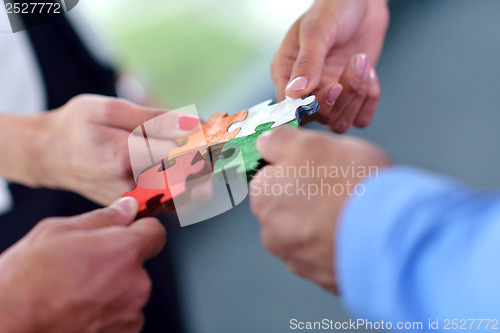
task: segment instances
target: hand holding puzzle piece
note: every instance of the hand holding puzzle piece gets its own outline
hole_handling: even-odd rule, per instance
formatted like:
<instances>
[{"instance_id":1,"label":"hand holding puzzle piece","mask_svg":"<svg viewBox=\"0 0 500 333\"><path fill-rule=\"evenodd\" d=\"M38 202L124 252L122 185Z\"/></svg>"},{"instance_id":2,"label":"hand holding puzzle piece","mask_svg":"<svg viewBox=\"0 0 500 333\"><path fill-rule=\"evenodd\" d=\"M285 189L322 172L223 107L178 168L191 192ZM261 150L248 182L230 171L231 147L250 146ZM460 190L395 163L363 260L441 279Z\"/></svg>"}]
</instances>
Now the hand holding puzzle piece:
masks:
<instances>
[{"instance_id":1,"label":"hand holding puzzle piece","mask_svg":"<svg viewBox=\"0 0 500 333\"><path fill-rule=\"evenodd\" d=\"M180 196L189 195L190 188L187 184L188 180L207 175L213 172L216 176L225 170L230 170L240 174L245 173L249 180L256 173L257 169L265 164L255 146L256 139L264 132L282 125L298 127L303 118L314 114L320 109L315 96L311 95L298 99L287 98L283 101L275 104L267 101L232 115L222 112L212 115L207 123L203 124L200 129L191 134L186 140L179 140L180 146L173 148L163 160L140 174L137 181L137 188L130 192L126 193L122 196L131 196L137 199L140 205L138 217L151 215L160 210L170 211L175 209L173 199ZM236 154L241 154L243 158L243 165L233 162Z\"/></svg>"}]
</instances>

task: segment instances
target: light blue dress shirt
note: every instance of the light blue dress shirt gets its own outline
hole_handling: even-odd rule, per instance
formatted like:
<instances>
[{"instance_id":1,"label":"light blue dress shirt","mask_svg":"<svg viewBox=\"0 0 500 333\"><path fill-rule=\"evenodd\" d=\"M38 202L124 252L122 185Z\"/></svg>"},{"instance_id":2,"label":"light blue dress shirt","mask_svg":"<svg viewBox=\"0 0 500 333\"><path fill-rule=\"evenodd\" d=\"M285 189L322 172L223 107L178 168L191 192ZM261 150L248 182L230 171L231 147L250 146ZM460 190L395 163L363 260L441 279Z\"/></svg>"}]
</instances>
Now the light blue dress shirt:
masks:
<instances>
[{"instance_id":1,"label":"light blue dress shirt","mask_svg":"<svg viewBox=\"0 0 500 333\"><path fill-rule=\"evenodd\" d=\"M421 321L425 332L429 321L439 320L439 331L449 331L444 328L447 319L500 319L500 193L475 192L455 181L411 168L394 167L382 171L377 178L365 181L365 194L349 199L340 220L335 252L338 276L343 299L354 317L375 321L406 322ZM493 331L491 322L488 331ZM485 321L480 329L485 329ZM473 322L469 321L466 328Z\"/></svg>"}]
</instances>

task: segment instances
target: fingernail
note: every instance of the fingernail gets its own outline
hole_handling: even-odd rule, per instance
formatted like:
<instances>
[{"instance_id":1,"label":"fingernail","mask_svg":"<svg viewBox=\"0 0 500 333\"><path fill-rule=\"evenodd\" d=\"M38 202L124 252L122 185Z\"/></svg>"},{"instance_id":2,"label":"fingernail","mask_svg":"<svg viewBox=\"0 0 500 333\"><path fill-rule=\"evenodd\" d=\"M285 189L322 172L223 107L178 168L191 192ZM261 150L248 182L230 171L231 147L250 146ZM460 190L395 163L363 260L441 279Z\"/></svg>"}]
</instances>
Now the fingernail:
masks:
<instances>
[{"instance_id":1,"label":"fingernail","mask_svg":"<svg viewBox=\"0 0 500 333\"><path fill-rule=\"evenodd\" d=\"M187 115L180 115L177 119L177 123L176 125L178 129L185 131L189 131L193 130L200 125L200 120L198 117Z\"/></svg>"},{"instance_id":2,"label":"fingernail","mask_svg":"<svg viewBox=\"0 0 500 333\"><path fill-rule=\"evenodd\" d=\"M301 76L300 76L290 81L286 88L286 90L294 91L298 91L303 90L307 87L308 83L309 82L307 77Z\"/></svg>"},{"instance_id":3,"label":"fingernail","mask_svg":"<svg viewBox=\"0 0 500 333\"><path fill-rule=\"evenodd\" d=\"M355 62L355 68L358 75L363 76L365 73L368 63L367 55L365 54L361 54L357 56Z\"/></svg>"},{"instance_id":4,"label":"fingernail","mask_svg":"<svg viewBox=\"0 0 500 333\"><path fill-rule=\"evenodd\" d=\"M339 97L343 90L343 89L342 85L338 84L337 84L330 89L327 96L326 101L329 105L333 105Z\"/></svg>"},{"instance_id":5,"label":"fingernail","mask_svg":"<svg viewBox=\"0 0 500 333\"><path fill-rule=\"evenodd\" d=\"M138 203L134 198L130 197L123 197L111 204L110 207L118 210L121 211L124 216L134 216L137 214L138 208Z\"/></svg>"},{"instance_id":6,"label":"fingernail","mask_svg":"<svg viewBox=\"0 0 500 333\"><path fill-rule=\"evenodd\" d=\"M370 74L370 79L373 83L376 79L376 72L374 68L372 67L370 70L369 76Z\"/></svg>"}]
</instances>

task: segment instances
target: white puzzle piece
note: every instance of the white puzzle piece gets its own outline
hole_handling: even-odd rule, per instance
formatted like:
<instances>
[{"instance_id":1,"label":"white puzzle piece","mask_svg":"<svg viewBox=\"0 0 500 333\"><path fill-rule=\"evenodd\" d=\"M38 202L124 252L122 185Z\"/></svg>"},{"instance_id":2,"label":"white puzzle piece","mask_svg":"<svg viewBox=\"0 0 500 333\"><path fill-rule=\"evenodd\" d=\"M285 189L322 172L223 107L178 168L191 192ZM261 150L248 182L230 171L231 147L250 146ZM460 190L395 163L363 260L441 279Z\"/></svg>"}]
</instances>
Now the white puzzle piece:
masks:
<instances>
[{"instance_id":1,"label":"white puzzle piece","mask_svg":"<svg viewBox=\"0 0 500 333\"><path fill-rule=\"evenodd\" d=\"M296 111L301 107L305 107L315 103L316 97L312 95L302 99L293 99L287 96L283 102L270 105L272 101L270 100L263 102L248 109L248 114L245 120L233 123L228 129L228 133L239 128L241 129L236 136L236 138L248 136L256 132L255 130L259 125L270 122L275 122L270 128L274 128L290 122L296 119Z\"/></svg>"}]
</instances>

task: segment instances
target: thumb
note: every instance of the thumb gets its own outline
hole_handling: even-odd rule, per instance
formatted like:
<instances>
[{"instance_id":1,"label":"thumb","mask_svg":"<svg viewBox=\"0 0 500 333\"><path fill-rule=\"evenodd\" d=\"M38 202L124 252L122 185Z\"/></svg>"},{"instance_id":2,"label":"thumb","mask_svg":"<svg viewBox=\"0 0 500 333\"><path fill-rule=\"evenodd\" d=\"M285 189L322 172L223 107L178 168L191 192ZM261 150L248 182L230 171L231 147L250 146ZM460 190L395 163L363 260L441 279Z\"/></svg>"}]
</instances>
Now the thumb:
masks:
<instances>
[{"instance_id":1,"label":"thumb","mask_svg":"<svg viewBox=\"0 0 500 333\"><path fill-rule=\"evenodd\" d=\"M259 137L256 143L256 146L259 152L262 156L264 160L271 164L275 163L279 161L286 155L291 143L293 139L297 134L297 130L289 126L282 126L273 130L265 132L261 135Z\"/></svg>"},{"instance_id":2,"label":"thumb","mask_svg":"<svg viewBox=\"0 0 500 333\"><path fill-rule=\"evenodd\" d=\"M189 106L176 111L178 112L155 109L134 104L130 102L116 98L102 97L97 96L80 98L81 107L85 107L91 110L90 119L93 123L123 129L129 131L139 131L140 135L142 125L147 126L149 130L147 134L153 137L165 139L175 138L186 135L200 127L201 120L194 114L196 110L194 106ZM95 107L96 103L100 107Z\"/></svg>"},{"instance_id":3,"label":"thumb","mask_svg":"<svg viewBox=\"0 0 500 333\"><path fill-rule=\"evenodd\" d=\"M331 37L325 38L324 34L318 24L304 24L299 33L300 45L300 49L291 73L289 82L285 91L286 95L293 98L300 98L312 92L319 85L326 57L329 49L333 42Z\"/></svg>"},{"instance_id":4,"label":"thumb","mask_svg":"<svg viewBox=\"0 0 500 333\"><path fill-rule=\"evenodd\" d=\"M138 203L133 197L124 197L114 202L111 206L70 218L68 221L72 228L80 230L85 230L105 228L113 226L129 226L134 220L138 210Z\"/></svg>"},{"instance_id":5,"label":"thumb","mask_svg":"<svg viewBox=\"0 0 500 333\"><path fill-rule=\"evenodd\" d=\"M88 116L90 121L96 124L101 125L119 128L124 130L131 131L145 122L161 115L168 111L166 111L137 105L123 99L99 96L84 96L74 100L79 103L79 107L88 110Z\"/></svg>"},{"instance_id":6,"label":"thumb","mask_svg":"<svg viewBox=\"0 0 500 333\"><path fill-rule=\"evenodd\" d=\"M161 251L165 245L166 241L166 230L158 220L154 218L143 218L134 223L130 228L138 237L141 241L140 246L140 257L142 261L144 261L153 257Z\"/></svg>"}]
</instances>

